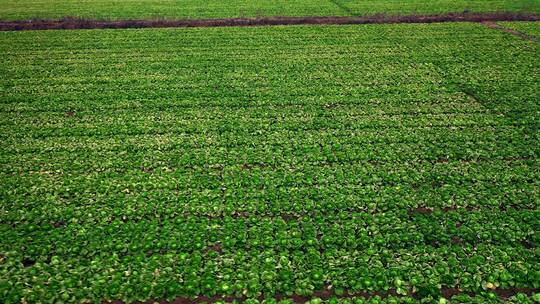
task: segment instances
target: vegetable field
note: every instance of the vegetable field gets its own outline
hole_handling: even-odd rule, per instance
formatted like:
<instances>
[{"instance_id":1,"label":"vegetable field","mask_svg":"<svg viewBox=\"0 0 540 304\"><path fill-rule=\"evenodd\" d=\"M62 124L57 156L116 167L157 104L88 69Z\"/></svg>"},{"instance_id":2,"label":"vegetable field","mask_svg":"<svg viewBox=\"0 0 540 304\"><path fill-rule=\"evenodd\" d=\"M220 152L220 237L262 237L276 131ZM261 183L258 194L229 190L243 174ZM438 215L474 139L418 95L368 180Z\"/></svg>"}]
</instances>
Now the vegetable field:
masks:
<instances>
[{"instance_id":1,"label":"vegetable field","mask_svg":"<svg viewBox=\"0 0 540 304\"><path fill-rule=\"evenodd\" d=\"M371 0L367 1L347 0L280 0L264 1L242 0L137 0L89 0L81 1L47 0L38 1L30 0L0 0L0 20L17 20L38 18L57 19L69 16L82 18L115 20L122 19L141 19L170 18L177 19L254 17L269 16L357 16L384 13L389 14L430 14L467 11L474 12L540 12L540 2L536 0L422 0Z\"/></svg>"},{"instance_id":2,"label":"vegetable field","mask_svg":"<svg viewBox=\"0 0 540 304\"><path fill-rule=\"evenodd\" d=\"M538 39L540 39L540 22L499 22L499 24L507 28L511 29L516 30L527 35L529 35Z\"/></svg>"},{"instance_id":3,"label":"vegetable field","mask_svg":"<svg viewBox=\"0 0 540 304\"><path fill-rule=\"evenodd\" d=\"M386 303L538 303L540 283L540 144L540 44L480 24L455 23L451 24L420 24L180 29L89 30L0 32L0 297L4 303L78 303L122 300L126 302L159 300L196 301L301 302ZM539 33L535 23L503 23L508 27ZM3 12L4 17L22 16L17 11Z\"/></svg>"}]
</instances>

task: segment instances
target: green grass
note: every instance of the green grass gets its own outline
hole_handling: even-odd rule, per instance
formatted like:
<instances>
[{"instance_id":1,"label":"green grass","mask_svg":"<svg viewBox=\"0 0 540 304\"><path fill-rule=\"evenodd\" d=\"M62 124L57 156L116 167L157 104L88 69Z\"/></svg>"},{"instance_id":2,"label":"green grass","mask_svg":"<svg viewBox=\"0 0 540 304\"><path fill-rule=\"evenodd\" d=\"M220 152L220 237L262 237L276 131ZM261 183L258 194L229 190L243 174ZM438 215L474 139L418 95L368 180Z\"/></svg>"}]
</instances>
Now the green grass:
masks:
<instances>
[{"instance_id":1,"label":"green grass","mask_svg":"<svg viewBox=\"0 0 540 304\"><path fill-rule=\"evenodd\" d=\"M0 297L5 303L36 302L123 299L127 301L221 294L240 295L308 294L331 285L332 290L373 291L393 290L439 300L441 288L450 287L480 294L475 303L489 303L488 286L536 288L540 287L539 238L540 164L539 95L540 44L477 24L459 23L423 25L305 26L241 28L33 31L0 33L0 152ZM463 294L455 303L472 303ZM426 214L417 208L432 208L435 212Z\"/></svg>"},{"instance_id":2,"label":"green grass","mask_svg":"<svg viewBox=\"0 0 540 304\"><path fill-rule=\"evenodd\" d=\"M214 0L207 1L195 0L142 0L118 1L91 0L81 1L49 0L36 1L30 0L0 0L0 20L13 20L37 18L57 19L68 16L103 19L140 19L171 18L180 19L249 17L270 16L354 16L382 13L393 14L427 14L447 12L461 12L465 11L480 12L506 11L519 12L540 12L540 2L535 0L519 0L515 1L503 0L438 0L434 1L418 0L399 1L395 0L375 0L363 1L341 0L283 0L261 1L233 0L222 1Z\"/></svg>"}]
</instances>

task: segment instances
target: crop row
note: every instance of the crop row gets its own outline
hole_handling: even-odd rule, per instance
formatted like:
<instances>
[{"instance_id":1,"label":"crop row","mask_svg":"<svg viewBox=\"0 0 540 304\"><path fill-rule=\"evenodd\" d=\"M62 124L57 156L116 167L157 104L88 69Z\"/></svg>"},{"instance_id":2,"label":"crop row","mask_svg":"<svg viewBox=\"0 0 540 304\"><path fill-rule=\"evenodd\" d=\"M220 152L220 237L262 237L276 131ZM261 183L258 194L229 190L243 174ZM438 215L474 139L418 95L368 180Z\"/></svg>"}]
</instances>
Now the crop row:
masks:
<instances>
[{"instance_id":1,"label":"crop row","mask_svg":"<svg viewBox=\"0 0 540 304\"><path fill-rule=\"evenodd\" d=\"M523 136L535 140L540 134L536 133L529 134L524 126L506 125L496 125L494 126L477 126L472 129L463 126L459 127L435 128L430 127L416 128L367 129L359 131L349 130L308 130L303 132L304 136L299 138L294 138L295 132L290 130L278 130L252 133L248 131L238 130L234 132L215 133L208 133L203 136L197 133L143 134L139 135L113 134L103 137L79 135L75 137L29 138L11 137L5 139L6 148L4 152L5 156L15 154L26 154L40 152L51 154L64 152L79 153L84 150L95 153L110 151L142 151L149 150L166 151L175 149L196 148L210 146L217 149L247 146L284 146L293 143L299 146L320 143L362 144L394 143L442 142L455 140L460 141L478 141L483 138L493 141L500 139Z\"/></svg>"},{"instance_id":2,"label":"crop row","mask_svg":"<svg viewBox=\"0 0 540 304\"><path fill-rule=\"evenodd\" d=\"M158 151L145 150L119 151L87 151L75 154L68 151L53 153L6 155L2 156L0 166L2 172L21 174L26 176L28 172L39 172L47 174L51 172L64 173L123 172L139 168L147 168L151 170L161 168L165 171L182 170L193 168L215 168L240 166L253 167L278 167L301 168L305 166L336 167L352 163L357 164L371 163L375 164L388 162L403 163L430 163L459 162L466 163L487 160L494 161L508 160L506 161L533 160L538 154L536 141L527 138L517 142L510 139L492 142L468 142L453 142L369 144L360 145L332 143L314 144L297 147L293 146L279 146L215 148L211 147Z\"/></svg>"},{"instance_id":3,"label":"crop row","mask_svg":"<svg viewBox=\"0 0 540 304\"><path fill-rule=\"evenodd\" d=\"M534 293L529 296L525 293L518 291L516 294L509 297L501 298L494 292L484 292L475 295L463 294L457 294L448 299L440 297L432 297L419 299L417 297L377 295L373 296L352 296L348 294L337 296L333 296L323 299L316 297L309 298L303 297L298 297L290 299L286 297L279 297L279 299L271 298L264 299L258 298L242 298L241 302L248 304L291 304L295 303L318 304L407 304L426 303L430 300L440 304L464 303L477 304L513 303L526 304L531 304L540 302L540 293ZM230 302L229 299L222 300L219 298L208 298L215 301L216 304L235 303L240 303L239 300L234 299ZM203 303L207 298L202 298Z\"/></svg>"},{"instance_id":4,"label":"crop row","mask_svg":"<svg viewBox=\"0 0 540 304\"><path fill-rule=\"evenodd\" d=\"M535 219L538 215L538 211L526 210L508 210L494 214L491 210L468 211L463 209L444 212L438 211L426 214L404 210L372 214L342 211L334 214L328 213L317 215L286 218L256 216L212 218L192 216L181 216L170 218L153 217L149 214L146 218L135 220L128 218L114 219L101 229L92 229L94 224L76 224L75 218L68 222L59 222L39 224L31 223L24 223L14 226L3 224L3 233L10 236L7 242L12 241L22 252L31 257L52 254L56 245L61 248L61 244L82 244L78 247L62 248L80 257L99 255L100 253L85 245L87 240L93 240L98 244L112 236L108 241L113 248L137 252L143 248L136 245L145 244L144 249L156 252L169 249L187 252L206 248L217 242L223 244L223 249L304 249L311 247L329 250L336 247L353 250L364 250L375 247L390 248L404 248L423 245L449 245L457 243L463 244L490 243L516 245L525 243L535 248L540 239L536 232L540 225ZM96 214L88 212L87 217L109 217L110 213ZM128 209L124 213L129 216L138 210ZM86 254L81 255L81 248ZM128 243L135 245L133 249Z\"/></svg>"},{"instance_id":5,"label":"crop row","mask_svg":"<svg viewBox=\"0 0 540 304\"><path fill-rule=\"evenodd\" d=\"M500 298L495 292L484 292L475 295L463 294L458 294L451 297L451 299L432 297L419 299L417 297L377 295L373 296L352 296L348 294L337 296L331 296L323 300L318 297L307 298L305 297L289 299L286 297L264 299L258 298L242 298L241 302L248 304L291 304L295 303L318 304L406 304L427 303L429 300L441 304L463 303L478 304L510 303L529 304L540 302L540 293L534 293L530 296L522 292L518 292L510 297ZM216 304L235 303L240 303L236 299L231 301L225 300L220 300L218 297L215 302Z\"/></svg>"},{"instance_id":6,"label":"crop row","mask_svg":"<svg viewBox=\"0 0 540 304\"><path fill-rule=\"evenodd\" d=\"M119 111L145 111L150 110L175 111L180 114L190 111L200 110L210 113L221 110L235 111L265 109L269 111L299 110L331 113L328 109L346 109L362 114L393 115L415 113L431 113L436 114L448 112L450 108L457 113L480 111L482 107L478 103L467 101L463 93L432 93L419 96L404 96L399 99L398 92L386 95L384 100L376 97L371 93L360 96L329 96L325 97L304 95L288 96L283 95L277 100L267 96L262 96L256 100L245 96L235 97L186 99L180 96L174 99L145 97L115 96L111 94L99 96L85 97L84 102L71 100L72 96L52 99L47 97L36 98L22 94L18 96L12 96L5 102L0 103L0 109L2 113L15 113L19 114L30 113L35 113L39 115L62 115L70 110L81 115L85 115L98 109L104 113Z\"/></svg>"},{"instance_id":7,"label":"crop row","mask_svg":"<svg viewBox=\"0 0 540 304\"><path fill-rule=\"evenodd\" d=\"M262 108L251 108L247 106L235 109L226 108L223 104L218 108L209 107L203 111L197 109L169 107L163 108L159 107L155 109L149 108L144 108L132 110L126 109L107 111L101 111L101 116L97 117L90 111L73 113L71 120L73 124L95 123L97 119L113 123L119 120L142 121L155 117L165 120L185 120L189 118L196 121L205 122L218 116L223 120L234 118L244 120L248 122L252 120L275 119L282 121L308 119L326 119L330 118L339 119L347 118L354 119L402 119L412 116L421 116L436 117L442 119L450 119L455 116L460 117L469 115L485 119L486 114L490 114L487 109L460 101L450 103L421 105L423 104L390 105L383 110L377 107L381 105L365 104L348 105L344 104L330 104L318 106L312 104L303 106L283 106L279 107L275 105ZM1 117L0 126L26 124L53 125L65 122L65 112L61 113L56 112L28 113L23 112L16 115Z\"/></svg>"},{"instance_id":8,"label":"crop row","mask_svg":"<svg viewBox=\"0 0 540 304\"><path fill-rule=\"evenodd\" d=\"M21 222L42 223L69 221L91 223L105 223L113 219L137 220L152 217L168 219L186 215L196 215L214 217L249 214L261 216L266 215L288 215L292 216L323 213L334 213L342 211L355 212L382 212L399 208L407 208L411 210L418 208L484 208L492 212L502 209L528 210L537 206L537 202L534 197L538 196L537 187L522 185L518 186L504 186L482 189L483 195L453 195L449 192L438 191L412 197L395 198L401 191L382 189L378 195L375 190L361 190L347 193L342 190L332 198L333 188L322 188L323 194L313 194L313 190L292 191L288 193L279 192L262 197L228 194L223 200L218 193L213 193L193 191L182 196L172 191L162 190L156 193L138 195L134 197L125 194L97 195L81 194L82 203L69 203L70 197L64 194L56 195L47 195L42 202L11 203L5 207L18 206L18 210L4 212L3 223L17 223ZM472 191L476 188L461 188L462 192ZM268 193L261 190L260 195ZM505 197L506 192L509 198Z\"/></svg>"},{"instance_id":9,"label":"crop row","mask_svg":"<svg viewBox=\"0 0 540 304\"><path fill-rule=\"evenodd\" d=\"M278 215L282 213L302 214L307 213L349 211L377 212L400 209L457 207L482 208L493 210L504 208L533 209L537 207L538 190L537 173L525 161L520 168L514 164L491 166L491 173L483 173L484 166L471 167L469 178L462 176L465 172L457 171L451 175L442 175L451 166L446 164L421 167L416 170L432 170L431 175L425 173L415 177L415 171L409 170L384 176L376 171L360 171L345 167L338 170L329 169L313 171L307 167L302 171L294 173L285 168L278 171L245 170L241 169L225 171L223 176L217 171L190 172L188 177L180 172L162 173L156 176L139 169L138 173L97 173L76 177L71 175L47 178L38 175L34 178L5 178L2 195L5 200L3 218L5 222L29 221L36 223L74 220L79 221L105 221L112 218L143 218L150 216L169 218L187 214L215 216L241 213ZM101 214L101 217L92 217L88 214Z\"/></svg>"},{"instance_id":10,"label":"crop row","mask_svg":"<svg viewBox=\"0 0 540 304\"><path fill-rule=\"evenodd\" d=\"M1 270L12 279L3 282L5 298L18 296L44 298L60 297L64 292L71 300L124 298L130 300L141 298L173 298L181 296L212 295L216 294L257 296L262 293L270 295L281 293L308 295L328 284L337 290L368 291L384 291L395 287L400 294L407 294L416 289L422 293L438 295L442 286L475 292L501 287L537 288L540 283L537 252L511 245L444 246L437 248L429 246L416 246L403 249L380 249L354 250L336 247L322 251L314 249L294 250L268 248L222 252L218 249L186 253L179 250L163 251L150 255L144 251L133 254L122 253L123 245L116 249L108 245L119 237L111 233L110 238L94 243L90 238L87 244L75 246L69 243L54 244L56 251L80 250L84 253L87 248L99 248L101 255L88 258L66 254L47 256L38 260L23 259L16 251L7 252ZM31 284L31 289L23 288Z\"/></svg>"},{"instance_id":11,"label":"crop row","mask_svg":"<svg viewBox=\"0 0 540 304\"><path fill-rule=\"evenodd\" d=\"M17 117L14 123L1 124L5 127L9 126L14 133L21 132L25 134L37 134L34 136L54 136L57 131L64 131L64 136L76 135L80 132L100 134L106 132L106 127L113 128L111 131L117 130L121 132L128 127L143 131L150 128L155 129L167 129L180 133L183 129L185 133L197 132L201 133L214 131L223 132L239 128L253 131L258 128L262 132L279 129L300 130L308 130L313 128L328 129L398 128L403 127L422 127L456 125L467 125L476 124L481 125L504 124L505 118L491 114L481 113L460 113L411 115L377 116L358 116L351 113L344 115L315 115L311 113L288 114L283 116L278 113L262 118L252 118L239 116L235 114L223 114L221 118L209 117L197 120L197 117L181 116L175 113L168 115L162 112L154 113L147 111L147 113L131 113L124 115L118 115L91 117L87 120L73 119L67 122L65 117L58 115L50 121L29 117L26 122L22 117ZM66 125L69 129L58 129ZM8 133L4 137L12 135Z\"/></svg>"}]
</instances>

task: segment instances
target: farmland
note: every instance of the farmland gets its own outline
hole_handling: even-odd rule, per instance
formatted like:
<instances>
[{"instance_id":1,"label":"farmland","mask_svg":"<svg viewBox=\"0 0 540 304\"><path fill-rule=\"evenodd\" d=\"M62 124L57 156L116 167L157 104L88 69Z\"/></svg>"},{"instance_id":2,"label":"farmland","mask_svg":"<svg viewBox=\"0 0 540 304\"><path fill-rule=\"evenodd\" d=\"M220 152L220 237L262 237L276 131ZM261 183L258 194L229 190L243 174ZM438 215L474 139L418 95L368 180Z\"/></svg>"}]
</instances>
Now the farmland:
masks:
<instances>
[{"instance_id":1,"label":"farmland","mask_svg":"<svg viewBox=\"0 0 540 304\"><path fill-rule=\"evenodd\" d=\"M540 39L540 23L538 22L500 22L498 23L504 27L511 29L516 30L527 35L529 35L538 39Z\"/></svg>"},{"instance_id":2,"label":"farmland","mask_svg":"<svg viewBox=\"0 0 540 304\"><path fill-rule=\"evenodd\" d=\"M540 44L476 23L335 26L292 26L237 28L95 30L0 32L0 139L2 146L0 157L0 296L6 303L65 302L198 298L214 301L222 296L255 302L264 299L309 299L328 293L345 303L349 295L358 304L371 296L371 303L429 303L453 296L454 303L526 303L540 287L540 226L539 93ZM538 34L537 23L500 23L506 27Z\"/></svg>"},{"instance_id":3,"label":"farmland","mask_svg":"<svg viewBox=\"0 0 540 304\"><path fill-rule=\"evenodd\" d=\"M501 0L477 0L473 1L463 0L410 0L406 1L390 0L376 0L364 1L342 0L281 0L265 1L231 0L224 1L216 0L127 0L118 1L94 0L77 1L49 0L36 1L32 0L0 0L0 20L49 19L58 19L68 16L80 18L116 20L121 19L145 19L166 18L181 19L255 17L266 16L358 16L374 14L430 14L467 11L474 12L540 12L540 2L535 0L519 0L515 1Z\"/></svg>"}]
</instances>

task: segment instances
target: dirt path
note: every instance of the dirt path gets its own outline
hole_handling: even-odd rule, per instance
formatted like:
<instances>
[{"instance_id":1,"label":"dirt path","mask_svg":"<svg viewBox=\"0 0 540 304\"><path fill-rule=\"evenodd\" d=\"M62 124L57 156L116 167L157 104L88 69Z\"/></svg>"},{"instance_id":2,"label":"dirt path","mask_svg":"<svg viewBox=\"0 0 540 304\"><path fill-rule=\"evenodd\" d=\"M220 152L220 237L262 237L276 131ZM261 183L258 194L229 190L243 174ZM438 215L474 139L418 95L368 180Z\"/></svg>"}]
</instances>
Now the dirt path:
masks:
<instances>
[{"instance_id":1,"label":"dirt path","mask_svg":"<svg viewBox=\"0 0 540 304\"><path fill-rule=\"evenodd\" d=\"M514 13L503 12L499 13L451 13L431 15L385 15L381 14L358 17L334 17L330 16L316 17L273 17L249 18L174 20L119 20L115 21L68 18L57 20L31 20L9 21L0 21L0 31L62 29L92 29L115 28L152 28L175 27L216 27L239 26L297 25L304 24L379 24L402 23L423 23L446 22L483 22L489 24L498 21L540 21L540 13Z\"/></svg>"}]
</instances>

